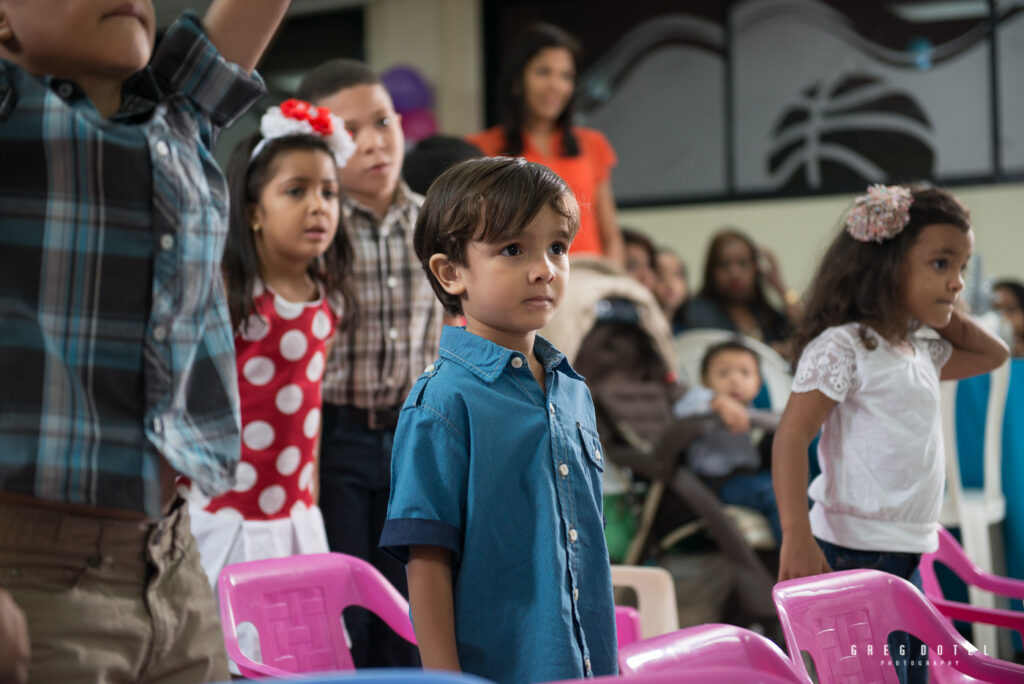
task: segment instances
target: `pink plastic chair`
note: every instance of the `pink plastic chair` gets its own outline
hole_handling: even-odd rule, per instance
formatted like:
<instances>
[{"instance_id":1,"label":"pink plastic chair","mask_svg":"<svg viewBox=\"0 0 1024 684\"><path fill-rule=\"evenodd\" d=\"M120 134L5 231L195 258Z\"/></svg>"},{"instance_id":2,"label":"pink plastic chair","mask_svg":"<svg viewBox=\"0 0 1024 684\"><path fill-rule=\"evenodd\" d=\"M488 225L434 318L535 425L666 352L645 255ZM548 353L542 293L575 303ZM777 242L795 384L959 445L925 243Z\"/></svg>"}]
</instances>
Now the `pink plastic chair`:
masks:
<instances>
[{"instance_id":1,"label":"pink plastic chair","mask_svg":"<svg viewBox=\"0 0 1024 684\"><path fill-rule=\"evenodd\" d=\"M628 606L615 606L616 631L618 648L631 644L638 641L642 638L641 623L639 612L636 608Z\"/></svg>"},{"instance_id":2,"label":"pink plastic chair","mask_svg":"<svg viewBox=\"0 0 1024 684\"><path fill-rule=\"evenodd\" d=\"M791 684L794 680L788 677L750 667L737 665L733 666L721 665L723 666L696 667L686 670L617 676L605 676L582 680L564 680L548 684L580 684L584 681L588 684L626 684L623 679L629 679L629 684Z\"/></svg>"},{"instance_id":3,"label":"pink plastic chair","mask_svg":"<svg viewBox=\"0 0 1024 684\"><path fill-rule=\"evenodd\" d=\"M893 575L873 570L848 570L781 582L774 587L773 595L790 654L798 671L807 675L800 651L808 651L815 664L821 684L833 682L898 682L896 672L884 650L888 635L895 630L909 632L929 646L929 663L930 673L947 682L983 681L998 684L1024 682L1024 667L985 655L961 637L931 603L907 581Z\"/></svg>"},{"instance_id":4,"label":"pink plastic chair","mask_svg":"<svg viewBox=\"0 0 1024 684\"><path fill-rule=\"evenodd\" d=\"M945 564L965 583L1009 598L1024 599L1024 581L1001 577L984 571L972 562L952 535L945 528L939 528L939 547L936 552L922 555L920 569L924 593L940 612L952 621L957 620L987 624L1015 630L1024 638L1024 613L1011 610L979 607L945 599L935 571L935 562Z\"/></svg>"},{"instance_id":5,"label":"pink plastic chair","mask_svg":"<svg viewBox=\"0 0 1024 684\"><path fill-rule=\"evenodd\" d=\"M342 624L342 610L349 606L359 606L374 612L399 635L411 643L416 644L406 600L374 567L357 558L338 553L295 556L227 565L221 572L218 584L221 616L227 653L246 677L289 677L300 673L323 672L354 669ZM250 622L258 632L262 663L254 662L240 651L237 635L238 625Z\"/></svg>"},{"instance_id":6,"label":"pink plastic chair","mask_svg":"<svg viewBox=\"0 0 1024 684\"><path fill-rule=\"evenodd\" d=\"M769 673L783 682L807 684L812 680L799 674L791 662L778 646L764 636L737 626L722 624L705 624L684 629L643 640L619 649L618 662L621 674L626 677L663 673L671 673L677 676L702 668L738 668L749 672ZM738 680L709 678L707 682L756 681L749 678Z\"/></svg>"}]
</instances>

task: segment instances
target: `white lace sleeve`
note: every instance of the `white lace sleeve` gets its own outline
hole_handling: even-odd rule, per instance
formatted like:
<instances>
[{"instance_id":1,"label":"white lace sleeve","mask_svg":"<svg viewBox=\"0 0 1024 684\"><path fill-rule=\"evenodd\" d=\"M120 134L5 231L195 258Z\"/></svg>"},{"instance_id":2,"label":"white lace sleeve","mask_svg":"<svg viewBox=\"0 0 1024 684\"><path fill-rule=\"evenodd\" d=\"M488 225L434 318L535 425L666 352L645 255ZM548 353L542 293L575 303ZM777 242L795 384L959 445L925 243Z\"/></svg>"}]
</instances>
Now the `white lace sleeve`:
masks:
<instances>
[{"instance_id":1,"label":"white lace sleeve","mask_svg":"<svg viewBox=\"0 0 1024 684\"><path fill-rule=\"evenodd\" d=\"M856 354L852 341L833 328L825 331L811 341L802 352L792 384L792 392L797 393L818 390L836 402L842 402L858 384Z\"/></svg>"},{"instance_id":2,"label":"white lace sleeve","mask_svg":"<svg viewBox=\"0 0 1024 684\"><path fill-rule=\"evenodd\" d=\"M952 344L947 340L943 338L919 338L919 347L926 351L937 369L941 370L951 357L953 350Z\"/></svg>"}]
</instances>

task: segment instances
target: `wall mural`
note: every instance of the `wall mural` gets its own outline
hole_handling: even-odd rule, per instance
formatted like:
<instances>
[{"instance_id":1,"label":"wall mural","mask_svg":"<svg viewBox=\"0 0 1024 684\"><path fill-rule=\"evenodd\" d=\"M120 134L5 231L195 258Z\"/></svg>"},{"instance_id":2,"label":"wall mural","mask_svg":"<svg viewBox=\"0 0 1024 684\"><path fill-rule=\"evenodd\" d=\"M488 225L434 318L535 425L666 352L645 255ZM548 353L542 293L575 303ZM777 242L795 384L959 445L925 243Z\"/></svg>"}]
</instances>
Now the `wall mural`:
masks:
<instances>
[{"instance_id":1,"label":"wall mural","mask_svg":"<svg viewBox=\"0 0 1024 684\"><path fill-rule=\"evenodd\" d=\"M943 181L980 180L1024 170L1024 79L1024 0L996 2L998 78L993 78L987 3L979 3L983 14L945 22L884 15L875 3L820 2L813 0L747 0L730 4L728 23L681 13L664 13L638 21L579 76L578 94L583 123L604 130L621 158L614 176L616 198L625 203L761 194L846 190L870 182L930 178Z\"/></svg>"}]
</instances>

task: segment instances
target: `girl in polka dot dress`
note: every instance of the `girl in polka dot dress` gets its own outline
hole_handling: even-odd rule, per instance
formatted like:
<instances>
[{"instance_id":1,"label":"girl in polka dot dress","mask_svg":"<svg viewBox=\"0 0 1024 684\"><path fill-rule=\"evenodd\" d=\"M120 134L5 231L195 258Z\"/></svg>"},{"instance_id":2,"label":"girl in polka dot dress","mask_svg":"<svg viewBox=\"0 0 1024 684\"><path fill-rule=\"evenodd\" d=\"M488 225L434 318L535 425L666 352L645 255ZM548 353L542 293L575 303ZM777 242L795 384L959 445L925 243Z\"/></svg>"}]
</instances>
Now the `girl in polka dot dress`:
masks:
<instances>
[{"instance_id":1,"label":"girl in polka dot dress","mask_svg":"<svg viewBox=\"0 0 1024 684\"><path fill-rule=\"evenodd\" d=\"M227 171L231 203L229 235L223 262L225 284L234 331L242 427L242 449L233 490L211 499L185 481L193 528L204 568L215 586L221 568L230 563L299 554L329 551L321 513L316 503L317 459L321 402L321 382L329 341L351 298L348 281L352 250L344 230L338 230L340 209L337 172L355 148L341 121L325 110L291 99L263 115L260 132L236 147Z\"/></svg>"}]
</instances>

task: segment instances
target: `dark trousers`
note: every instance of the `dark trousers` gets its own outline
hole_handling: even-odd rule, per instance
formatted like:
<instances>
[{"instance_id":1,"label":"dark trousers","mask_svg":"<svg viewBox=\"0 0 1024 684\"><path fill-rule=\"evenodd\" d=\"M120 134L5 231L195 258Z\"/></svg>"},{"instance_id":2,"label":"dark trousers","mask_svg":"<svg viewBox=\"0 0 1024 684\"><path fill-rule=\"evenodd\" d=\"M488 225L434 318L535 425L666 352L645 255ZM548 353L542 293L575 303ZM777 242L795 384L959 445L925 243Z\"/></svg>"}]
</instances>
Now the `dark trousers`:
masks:
<instances>
[{"instance_id":1,"label":"dark trousers","mask_svg":"<svg viewBox=\"0 0 1024 684\"><path fill-rule=\"evenodd\" d=\"M912 553L866 551L850 549L817 539L831 568L836 571L858 569L873 569L898 576L911 582L920 590L922 585L920 574L918 570L920 555ZM904 684L922 684L928 681L927 662L929 657L926 650L922 655L923 642L905 632L894 632L887 637L890 656L900 682Z\"/></svg>"},{"instance_id":2,"label":"dark trousers","mask_svg":"<svg viewBox=\"0 0 1024 684\"><path fill-rule=\"evenodd\" d=\"M386 516L390 487L390 467L394 428L370 429L357 411L324 402L323 408L323 426L320 465L320 505L331 550L355 556L370 562L407 598L408 594L405 566L379 549L378 543ZM352 654L355 667L412 667L420 665L418 649L397 635L380 618L365 610L353 607L345 610L344 620L352 640Z\"/></svg>"}]
</instances>

